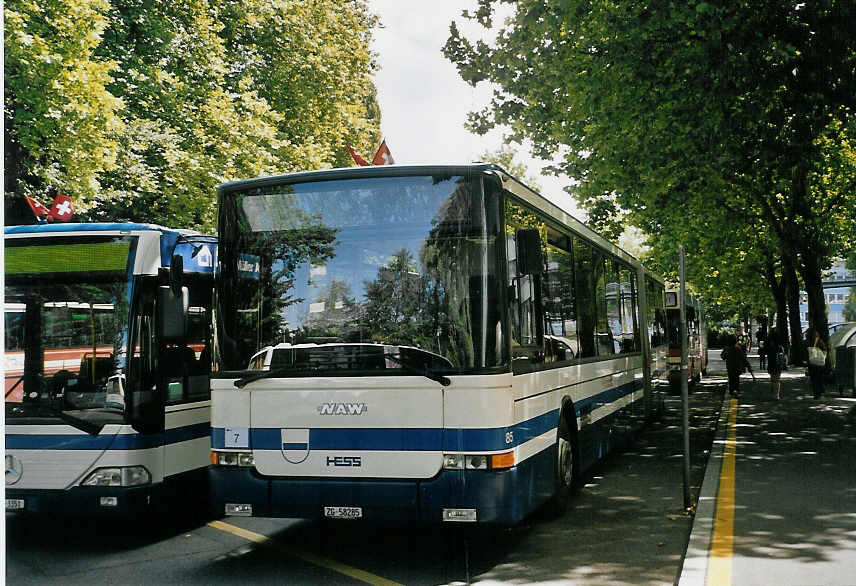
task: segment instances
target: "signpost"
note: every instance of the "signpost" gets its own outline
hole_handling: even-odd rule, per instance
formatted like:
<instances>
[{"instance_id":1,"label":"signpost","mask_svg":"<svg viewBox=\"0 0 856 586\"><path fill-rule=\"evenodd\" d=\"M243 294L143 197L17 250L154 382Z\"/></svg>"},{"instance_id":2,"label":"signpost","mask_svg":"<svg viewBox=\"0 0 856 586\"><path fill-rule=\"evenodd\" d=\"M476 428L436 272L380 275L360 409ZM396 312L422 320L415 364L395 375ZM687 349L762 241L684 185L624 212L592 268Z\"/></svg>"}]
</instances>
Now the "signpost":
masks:
<instances>
[{"instance_id":1,"label":"signpost","mask_svg":"<svg viewBox=\"0 0 856 586\"><path fill-rule=\"evenodd\" d=\"M690 484L690 453L689 430L688 386L687 359L687 333L686 310L685 267L685 255L683 246L679 246L679 265L680 291L679 295L680 323L681 355L680 371L682 406L683 448L683 492L684 508L689 509L691 505L689 482Z\"/></svg>"}]
</instances>

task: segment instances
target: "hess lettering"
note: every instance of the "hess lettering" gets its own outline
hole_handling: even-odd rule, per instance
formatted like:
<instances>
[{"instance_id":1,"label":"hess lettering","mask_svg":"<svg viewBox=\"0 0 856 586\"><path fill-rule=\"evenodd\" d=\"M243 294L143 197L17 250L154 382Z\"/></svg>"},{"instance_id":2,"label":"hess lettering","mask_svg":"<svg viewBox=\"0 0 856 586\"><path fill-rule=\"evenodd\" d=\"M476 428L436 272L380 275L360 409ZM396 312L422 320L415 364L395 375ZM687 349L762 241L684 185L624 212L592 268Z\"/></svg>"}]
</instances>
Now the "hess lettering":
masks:
<instances>
[{"instance_id":1,"label":"hess lettering","mask_svg":"<svg viewBox=\"0 0 856 586\"><path fill-rule=\"evenodd\" d=\"M361 467L361 457L349 456L339 456L335 457L327 457L326 462L327 466L346 467Z\"/></svg>"}]
</instances>

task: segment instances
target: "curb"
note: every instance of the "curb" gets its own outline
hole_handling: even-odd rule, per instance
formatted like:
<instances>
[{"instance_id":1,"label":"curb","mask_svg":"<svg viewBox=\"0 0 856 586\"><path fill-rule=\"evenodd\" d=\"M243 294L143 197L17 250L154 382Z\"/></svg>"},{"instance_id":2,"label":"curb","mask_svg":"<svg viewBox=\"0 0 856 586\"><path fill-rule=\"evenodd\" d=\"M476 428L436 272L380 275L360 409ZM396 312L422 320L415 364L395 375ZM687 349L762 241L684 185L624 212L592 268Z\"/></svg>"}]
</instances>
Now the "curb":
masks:
<instances>
[{"instance_id":1,"label":"curb","mask_svg":"<svg viewBox=\"0 0 856 586\"><path fill-rule=\"evenodd\" d=\"M688 543L678 578L675 583L688 586L704 586L706 577L713 531L720 477L727 425L729 396L727 392L723 396L715 437L708 460Z\"/></svg>"}]
</instances>

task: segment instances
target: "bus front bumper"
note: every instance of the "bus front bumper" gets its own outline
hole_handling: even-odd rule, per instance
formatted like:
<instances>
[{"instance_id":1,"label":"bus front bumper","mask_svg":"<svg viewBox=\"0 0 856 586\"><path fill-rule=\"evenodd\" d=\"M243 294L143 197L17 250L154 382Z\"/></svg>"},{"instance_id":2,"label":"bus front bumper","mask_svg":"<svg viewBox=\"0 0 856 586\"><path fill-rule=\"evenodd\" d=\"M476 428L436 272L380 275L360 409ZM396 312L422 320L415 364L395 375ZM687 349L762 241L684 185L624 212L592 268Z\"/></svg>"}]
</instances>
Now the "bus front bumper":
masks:
<instances>
[{"instance_id":1,"label":"bus front bumper","mask_svg":"<svg viewBox=\"0 0 856 586\"><path fill-rule=\"evenodd\" d=\"M433 478L424 480L358 480L281 477L274 478L262 477L250 468L214 467L210 469L214 515L232 514L249 516L318 519L325 517L325 507L359 507L362 520L401 521L413 520L435 522L444 521L444 511L474 511L474 522L512 525L521 521L526 514L547 500L553 489L552 478L537 478L536 467L528 461L522 465L502 471L444 470Z\"/></svg>"},{"instance_id":2,"label":"bus front bumper","mask_svg":"<svg viewBox=\"0 0 856 586\"><path fill-rule=\"evenodd\" d=\"M17 489L6 488L5 495L7 512L19 512L39 514L115 516L121 516L150 511L154 502L152 485L126 488L118 487L77 487L61 490Z\"/></svg>"}]
</instances>

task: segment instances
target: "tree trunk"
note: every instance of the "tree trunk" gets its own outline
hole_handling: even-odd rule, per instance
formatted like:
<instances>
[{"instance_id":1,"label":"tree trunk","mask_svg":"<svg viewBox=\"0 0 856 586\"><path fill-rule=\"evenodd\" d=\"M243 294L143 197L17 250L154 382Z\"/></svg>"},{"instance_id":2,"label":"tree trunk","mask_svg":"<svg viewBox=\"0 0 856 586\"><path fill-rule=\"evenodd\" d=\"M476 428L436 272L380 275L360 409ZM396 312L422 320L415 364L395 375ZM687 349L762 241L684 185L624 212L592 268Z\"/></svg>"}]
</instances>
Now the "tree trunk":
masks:
<instances>
[{"instance_id":1,"label":"tree trunk","mask_svg":"<svg viewBox=\"0 0 856 586\"><path fill-rule=\"evenodd\" d=\"M786 287L784 278L777 278L774 264L771 262L765 266L765 272L767 281L774 298L776 306L776 320L775 325L780 341L786 341L788 332Z\"/></svg>"},{"instance_id":2,"label":"tree trunk","mask_svg":"<svg viewBox=\"0 0 856 586\"><path fill-rule=\"evenodd\" d=\"M804 347L800 317L799 298L799 283L795 267L791 258L783 254L783 278L788 308L788 317L790 324L791 339L790 350L790 363L797 365L803 365Z\"/></svg>"},{"instance_id":3,"label":"tree trunk","mask_svg":"<svg viewBox=\"0 0 856 586\"><path fill-rule=\"evenodd\" d=\"M800 274L805 285L808 303L808 318L809 326L819 332L822 339L826 342L828 341L828 319L826 313L826 305L822 282L822 275L817 256L809 253L803 257Z\"/></svg>"}]
</instances>

